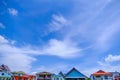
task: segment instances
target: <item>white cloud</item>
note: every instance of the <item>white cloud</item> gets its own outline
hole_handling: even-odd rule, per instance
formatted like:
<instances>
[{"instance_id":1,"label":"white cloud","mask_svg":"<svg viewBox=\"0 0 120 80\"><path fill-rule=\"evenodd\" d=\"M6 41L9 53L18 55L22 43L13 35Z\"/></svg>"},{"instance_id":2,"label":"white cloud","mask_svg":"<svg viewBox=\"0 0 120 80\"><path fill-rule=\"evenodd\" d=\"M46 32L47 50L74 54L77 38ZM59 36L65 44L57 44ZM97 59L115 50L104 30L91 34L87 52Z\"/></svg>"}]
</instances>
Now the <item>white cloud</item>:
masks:
<instances>
[{"instance_id":1,"label":"white cloud","mask_svg":"<svg viewBox=\"0 0 120 80\"><path fill-rule=\"evenodd\" d=\"M120 55L113 55L109 54L105 59L106 62L111 62L120 61Z\"/></svg>"},{"instance_id":2,"label":"white cloud","mask_svg":"<svg viewBox=\"0 0 120 80\"><path fill-rule=\"evenodd\" d=\"M32 54L30 53L37 55L50 55L57 56L63 58L72 58L77 57L82 55L82 49L80 48L75 44L67 40L62 40L64 41L55 39L50 39L48 43L47 42L44 46L43 45L41 49L32 50L28 53ZM24 48L27 49L28 51L29 47L28 49L26 48Z\"/></svg>"},{"instance_id":3,"label":"white cloud","mask_svg":"<svg viewBox=\"0 0 120 80\"><path fill-rule=\"evenodd\" d=\"M112 45L114 44L112 43L116 43L112 41L116 38L115 35L118 34L119 30L120 31L119 23L120 24L118 19L116 20L111 23L106 27L104 29L99 36L96 41L96 43L95 47L97 48L101 48L101 50L108 50L111 46Z\"/></svg>"},{"instance_id":4,"label":"white cloud","mask_svg":"<svg viewBox=\"0 0 120 80\"><path fill-rule=\"evenodd\" d=\"M8 40L4 38L4 37L0 35L0 44L3 43L8 43Z\"/></svg>"},{"instance_id":5,"label":"white cloud","mask_svg":"<svg viewBox=\"0 0 120 80\"><path fill-rule=\"evenodd\" d=\"M16 47L12 45L12 41L10 41L6 39L2 36L0 36L0 64L4 64L8 65L11 69L13 71L17 71L22 70L26 72L30 72L31 67L31 63L35 60L35 58L27 54L24 54L30 51L28 50L29 51L24 51L24 49L17 47Z\"/></svg>"},{"instance_id":6,"label":"white cloud","mask_svg":"<svg viewBox=\"0 0 120 80\"><path fill-rule=\"evenodd\" d=\"M14 16L17 16L18 15L18 11L16 9L12 8L8 8L9 15L10 14Z\"/></svg>"},{"instance_id":7,"label":"white cloud","mask_svg":"<svg viewBox=\"0 0 120 80\"><path fill-rule=\"evenodd\" d=\"M120 64L116 61L120 61L120 55L113 55L109 54L106 58L103 59L103 61L98 61L99 67L98 65L98 69L102 69L110 72L111 70L111 72L118 71L120 70ZM115 63L116 62L118 63ZM114 64L113 65L113 63L114 63Z\"/></svg>"},{"instance_id":8,"label":"white cloud","mask_svg":"<svg viewBox=\"0 0 120 80\"><path fill-rule=\"evenodd\" d=\"M52 21L49 23L48 27L49 25L50 32L55 31L61 30L63 28L67 25L68 25L68 20L61 15L52 15Z\"/></svg>"},{"instance_id":9,"label":"white cloud","mask_svg":"<svg viewBox=\"0 0 120 80\"><path fill-rule=\"evenodd\" d=\"M105 15L104 12L105 10L107 14L108 10L109 12L109 8L107 11L106 8L109 4L109 2L107 1L102 0L97 2L94 2L99 5L97 5L87 4L89 5L85 6L82 7L83 11L82 13L79 11L77 11L73 14L69 17L67 17L68 19L61 15L53 15L53 18L49 25L50 29L50 32L55 31L60 32L59 30L63 31L62 32L62 36L64 39L68 39L77 44L83 43L87 45L84 47L92 46L91 49L97 51L101 53L110 49L112 46L114 42L112 40L116 38L117 37L113 35L115 35L120 31L119 24L119 20L118 18L114 19L114 16L120 11L117 11L110 14L113 16L107 17L109 16L105 16L106 19L99 17ZM75 8L77 7L77 10L79 5L76 5ZM87 9L86 12L85 14L84 9ZM82 4L84 5L87 3ZM100 22L101 20L101 24Z\"/></svg>"},{"instance_id":10,"label":"white cloud","mask_svg":"<svg viewBox=\"0 0 120 80\"><path fill-rule=\"evenodd\" d=\"M86 47L91 46L92 46L91 49L97 51L99 53L101 53L108 50L112 47L114 47L111 45L115 45L113 44L117 42L112 41L118 38L118 37L114 36L120 32L120 28L119 25L120 25L119 21L120 19L117 17L119 17L118 13L119 15L119 9L116 10L118 11L113 11L115 12L111 11L115 9L106 8L109 6L109 2L105 0L94 1L93 3L89 4L87 3L90 3L85 1L87 0L83 1L85 2L84 4L80 3L84 6L81 6L81 9L79 9L80 5L77 5L75 6L76 12L69 17L72 17L68 20L72 21L72 24L67 27L69 29L66 29L65 34L62 36L65 36L66 39L66 35L69 39L75 39L73 38L78 39L74 42L77 42L78 40L78 44L81 43L86 44ZM111 14L108 13L111 12ZM108 15L110 16L105 16ZM77 4L79 4L78 2ZM98 5L95 5L96 4ZM115 8L115 5L114 6Z\"/></svg>"},{"instance_id":11,"label":"white cloud","mask_svg":"<svg viewBox=\"0 0 120 80\"><path fill-rule=\"evenodd\" d=\"M32 67L31 65L33 61L37 60L32 56L30 54L26 54L26 53L30 53L34 52L32 53L37 52L33 50L26 47L26 48L21 47L17 47L13 45L15 42L15 41L5 39L3 36L0 36L0 64L4 64L8 65L11 69L13 71L17 71L22 70L26 72L30 72L30 71Z\"/></svg>"},{"instance_id":12,"label":"white cloud","mask_svg":"<svg viewBox=\"0 0 120 80\"><path fill-rule=\"evenodd\" d=\"M32 67L32 63L37 59L33 56L36 55L53 55L63 58L69 58L78 57L76 56L80 55L80 51L81 51L76 45L72 44L71 43L67 41L68 42L64 41L60 41L55 39L51 39L45 46L40 49L38 49L38 46L36 50L35 47L27 46L27 45L19 47L14 46L15 42L14 44L15 41L11 40L9 40L5 38L2 36L0 36L0 64L5 64L10 66L8 67L10 67L12 71L17 71L22 70L26 72L30 72Z\"/></svg>"},{"instance_id":13,"label":"white cloud","mask_svg":"<svg viewBox=\"0 0 120 80\"><path fill-rule=\"evenodd\" d=\"M76 57L81 54L81 51L83 51L71 42L67 41L62 41L54 39L51 39L48 44L49 45L45 46L44 50L43 48L43 53L45 53L49 55L54 55L59 56L65 58Z\"/></svg>"},{"instance_id":14,"label":"white cloud","mask_svg":"<svg viewBox=\"0 0 120 80\"><path fill-rule=\"evenodd\" d=\"M110 63L102 61L104 62L102 62L100 61L98 62L99 66L97 69L102 69L110 72L119 71L120 69L119 70L120 66L119 64L117 65L113 65Z\"/></svg>"},{"instance_id":15,"label":"white cloud","mask_svg":"<svg viewBox=\"0 0 120 80\"><path fill-rule=\"evenodd\" d=\"M5 28L5 27L0 21L0 28Z\"/></svg>"},{"instance_id":16,"label":"white cloud","mask_svg":"<svg viewBox=\"0 0 120 80\"><path fill-rule=\"evenodd\" d=\"M32 67L31 68L31 63L36 59L32 57L23 53L18 53L20 52L16 53L12 53L8 52L7 54L7 51L1 54L1 56L2 56L0 60L1 60L0 63L3 64L7 64L10 68L12 71L22 71L20 70L27 72L27 73L30 72L30 71ZM7 48L7 47L6 46L6 48Z\"/></svg>"}]
</instances>

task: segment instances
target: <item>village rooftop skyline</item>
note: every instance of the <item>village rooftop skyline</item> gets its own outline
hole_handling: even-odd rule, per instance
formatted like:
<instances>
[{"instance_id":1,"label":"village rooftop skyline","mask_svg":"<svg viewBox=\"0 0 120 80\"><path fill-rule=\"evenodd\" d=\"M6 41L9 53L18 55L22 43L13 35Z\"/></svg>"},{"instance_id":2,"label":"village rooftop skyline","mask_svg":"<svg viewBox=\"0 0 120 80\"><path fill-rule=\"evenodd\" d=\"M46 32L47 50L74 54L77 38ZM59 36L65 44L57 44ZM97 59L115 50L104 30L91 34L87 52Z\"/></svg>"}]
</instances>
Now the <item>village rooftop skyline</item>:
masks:
<instances>
[{"instance_id":1,"label":"village rooftop skyline","mask_svg":"<svg viewBox=\"0 0 120 80\"><path fill-rule=\"evenodd\" d=\"M89 75L94 72L98 70L103 70L111 72L117 71L120 72L120 15L120 0L63 0L0 0L0 64L5 64L9 66L12 71L24 71L27 73L34 73L38 71L45 71L57 73L60 69L61 71L66 72L72 68L75 67L85 75Z\"/></svg>"},{"instance_id":2,"label":"village rooftop skyline","mask_svg":"<svg viewBox=\"0 0 120 80\"><path fill-rule=\"evenodd\" d=\"M0 80L120 80L120 73L115 71L116 72L108 72L101 70L95 71L97 72L91 73L91 74L90 76L86 76L86 75L82 73L74 67L68 71L69 72L63 73L61 70L59 73L55 74L56 73L46 71L42 72L40 71L36 73L31 75L32 74L27 74L23 71L13 71L15 72L10 71L10 68L6 65L2 64L0 67Z\"/></svg>"}]
</instances>

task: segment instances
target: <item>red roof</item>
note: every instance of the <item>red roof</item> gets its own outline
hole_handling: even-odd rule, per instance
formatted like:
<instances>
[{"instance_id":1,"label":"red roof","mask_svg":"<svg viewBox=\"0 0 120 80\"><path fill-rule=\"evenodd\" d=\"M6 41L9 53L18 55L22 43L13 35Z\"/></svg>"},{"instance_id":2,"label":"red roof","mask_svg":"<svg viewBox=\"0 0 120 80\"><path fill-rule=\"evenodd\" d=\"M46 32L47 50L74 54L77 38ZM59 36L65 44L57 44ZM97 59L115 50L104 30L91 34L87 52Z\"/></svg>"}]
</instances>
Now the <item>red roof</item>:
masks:
<instances>
[{"instance_id":1,"label":"red roof","mask_svg":"<svg viewBox=\"0 0 120 80\"><path fill-rule=\"evenodd\" d=\"M102 70L100 70L96 72L91 75L97 76L106 75L113 75L109 72L106 72Z\"/></svg>"},{"instance_id":2,"label":"red roof","mask_svg":"<svg viewBox=\"0 0 120 80\"><path fill-rule=\"evenodd\" d=\"M22 77L28 78L31 77L36 77L33 75L23 75Z\"/></svg>"}]
</instances>

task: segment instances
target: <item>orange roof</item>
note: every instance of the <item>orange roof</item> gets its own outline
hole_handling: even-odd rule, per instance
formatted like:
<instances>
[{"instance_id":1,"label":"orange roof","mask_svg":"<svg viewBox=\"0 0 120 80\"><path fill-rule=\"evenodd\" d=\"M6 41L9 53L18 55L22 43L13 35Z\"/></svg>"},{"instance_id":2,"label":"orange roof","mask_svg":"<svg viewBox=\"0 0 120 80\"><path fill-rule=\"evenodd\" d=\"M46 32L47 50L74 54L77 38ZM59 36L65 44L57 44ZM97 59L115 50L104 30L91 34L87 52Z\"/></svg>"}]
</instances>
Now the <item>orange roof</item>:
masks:
<instances>
[{"instance_id":1,"label":"orange roof","mask_svg":"<svg viewBox=\"0 0 120 80\"><path fill-rule=\"evenodd\" d=\"M19 77L28 78L32 78L36 76L33 75L25 75L21 76L13 76L15 77Z\"/></svg>"},{"instance_id":2,"label":"orange roof","mask_svg":"<svg viewBox=\"0 0 120 80\"><path fill-rule=\"evenodd\" d=\"M28 78L32 77L36 77L33 75L23 75L22 77Z\"/></svg>"},{"instance_id":3,"label":"orange roof","mask_svg":"<svg viewBox=\"0 0 120 80\"><path fill-rule=\"evenodd\" d=\"M106 75L113 75L109 72L106 72L102 70L100 70L96 72L91 75L97 76Z\"/></svg>"}]
</instances>

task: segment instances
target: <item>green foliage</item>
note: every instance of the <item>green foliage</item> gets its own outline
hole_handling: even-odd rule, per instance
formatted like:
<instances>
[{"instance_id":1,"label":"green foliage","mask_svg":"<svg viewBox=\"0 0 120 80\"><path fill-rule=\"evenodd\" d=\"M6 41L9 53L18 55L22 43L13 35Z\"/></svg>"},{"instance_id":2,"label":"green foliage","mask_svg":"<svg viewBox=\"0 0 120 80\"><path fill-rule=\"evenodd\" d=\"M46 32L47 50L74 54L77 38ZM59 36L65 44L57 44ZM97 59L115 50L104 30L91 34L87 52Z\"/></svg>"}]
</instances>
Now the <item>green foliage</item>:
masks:
<instances>
[{"instance_id":1,"label":"green foliage","mask_svg":"<svg viewBox=\"0 0 120 80\"><path fill-rule=\"evenodd\" d=\"M16 72L10 72L14 75L23 75L27 74L23 71L20 71Z\"/></svg>"},{"instance_id":2,"label":"green foliage","mask_svg":"<svg viewBox=\"0 0 120 80\"><path fill-rule=\"evenodd\" d=\"M89 78L85 79L88 80L92 80Z\"/></svg>"}]
</instances>

